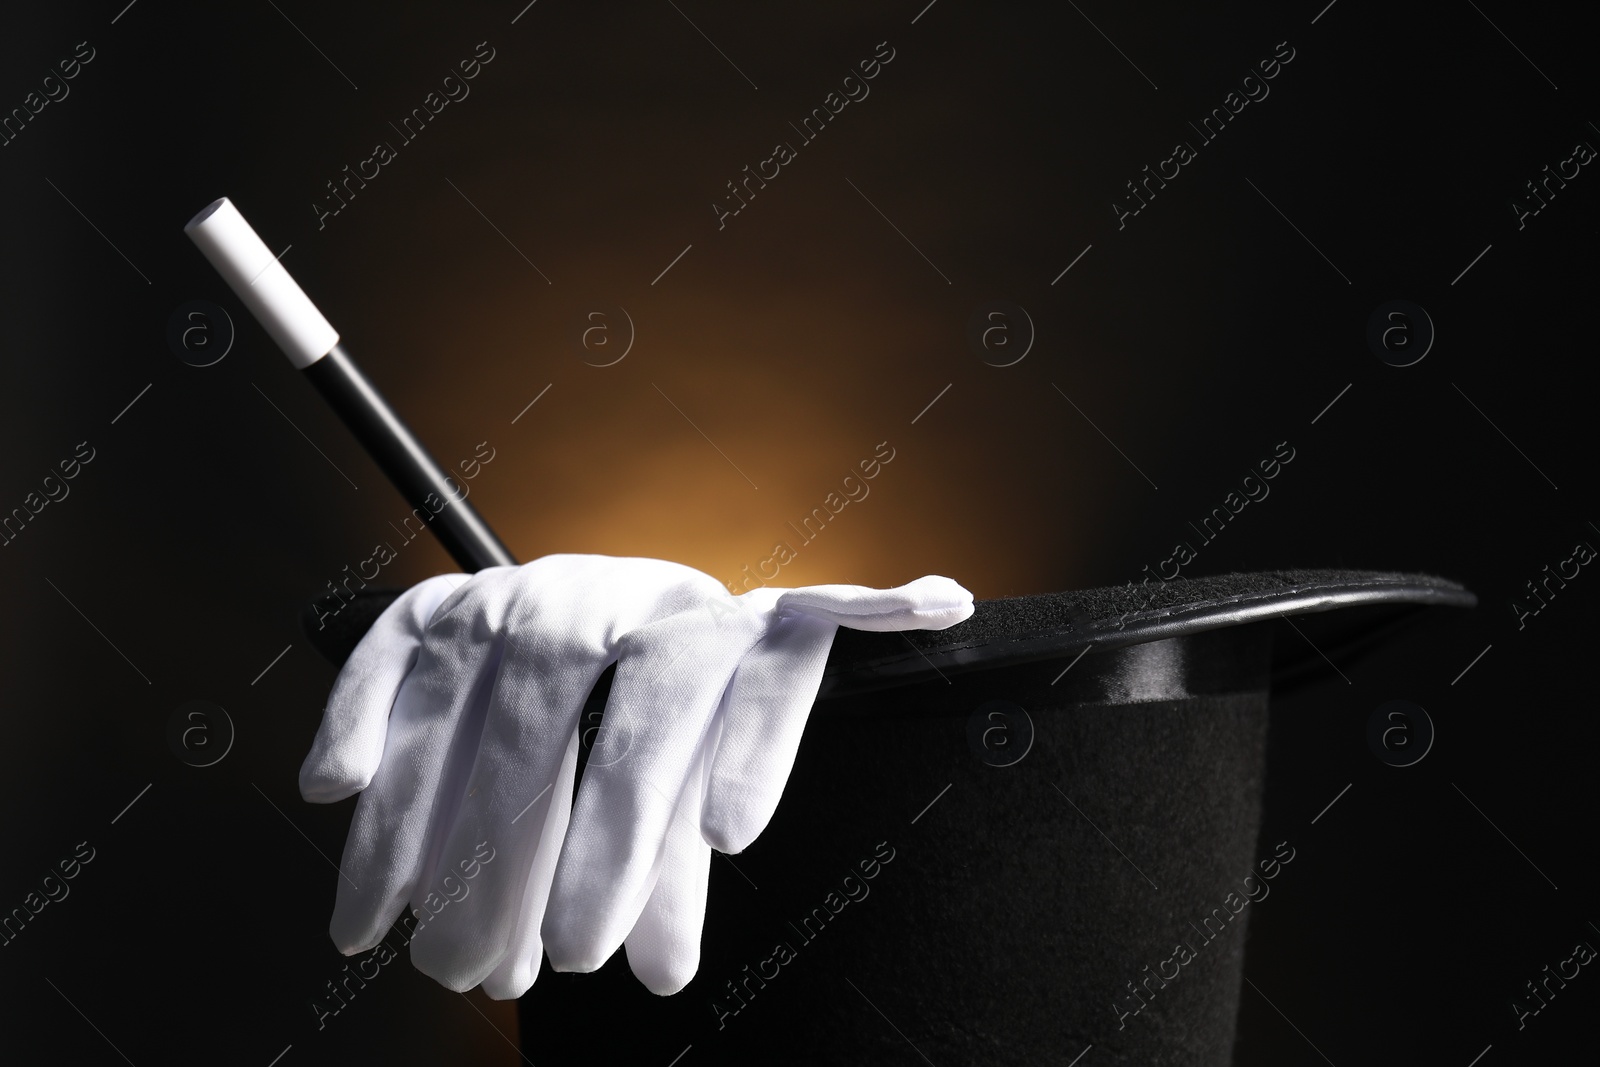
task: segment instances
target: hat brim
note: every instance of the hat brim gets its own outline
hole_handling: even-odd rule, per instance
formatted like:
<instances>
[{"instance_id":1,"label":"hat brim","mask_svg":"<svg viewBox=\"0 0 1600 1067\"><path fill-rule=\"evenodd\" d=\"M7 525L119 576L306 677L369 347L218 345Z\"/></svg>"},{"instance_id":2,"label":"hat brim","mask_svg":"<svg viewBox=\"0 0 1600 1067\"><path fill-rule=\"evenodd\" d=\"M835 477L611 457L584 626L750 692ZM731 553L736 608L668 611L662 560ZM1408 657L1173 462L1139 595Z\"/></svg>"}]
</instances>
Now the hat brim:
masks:
<instances>
[{"instance_id":1,"label":"hat brim","mask_svg":"<svg viewBox=\"0 0 1600 1067\"><path fill-rule=\"evenodd\" d=\"M822 693L827 696L922 681L935 675L1016 665L1074 654L1090 648L1104 650L1274 619L1354 608L1473 607L1477 597L1458 583L1432 575L1352 570L1283 570L1231 574L1050 594L977 601L973 617L947 630L880 633L840 630L830 655ZM1364 613L1361 626L1337 640L1341 647L1374 630L1372 613Z\"/></svg>"},{"instance_id":2,"label":"hat brim","mask_svg":"<svg viewBox=\"0 0 1600 1067\"><path fill-rule=\"evenodd\" d=\"M946 630L879 633L840 629L831 650L820 695L827 697L915 683L960 672L998 668L1057 658L1091 649L1105 650L1262 621L1352 608L1471 607L1478 603L1474 594L1456 582L1425 574L1323 569L1250 572L977 601L971 618ZM398 597L400 590L367 589L333 615L320 618L311 604L302 613L303 628L314 647L333 665L341 666L375 619ZM1357 638L1373 629L1369 622L1352 635Z\"/></svg>"}]
</instances>

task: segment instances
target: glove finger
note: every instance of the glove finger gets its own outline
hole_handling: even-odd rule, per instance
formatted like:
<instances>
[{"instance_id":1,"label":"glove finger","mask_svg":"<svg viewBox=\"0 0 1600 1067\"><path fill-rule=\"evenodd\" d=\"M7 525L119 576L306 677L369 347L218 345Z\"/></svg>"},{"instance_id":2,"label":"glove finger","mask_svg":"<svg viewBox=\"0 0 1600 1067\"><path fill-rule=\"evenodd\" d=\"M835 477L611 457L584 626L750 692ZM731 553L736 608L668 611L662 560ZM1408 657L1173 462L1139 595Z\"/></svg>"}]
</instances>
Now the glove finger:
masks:
<instances>
[{"instance_id":1,"label":"glove finger","mask_svg":"<svg viewBox=\"0 0 1600 1067\"><path fill-rule=\"evenodd\" d=\"M682 627L652 625L624 638L615 683L604 714L604 725L629 743L624 757L605 767L588 766L580 784L571 827L564 843L542 931L551 966L558 971L590 972L599 968L621 945L642 912L676 802L737 661L755 639L754 631L741 629L724 638L682 633Z\"/></svg>"},{"instance_id":2,"label":"glove finger","mask_svg":"<svg viewBox=\"0 0 1600 1067\"><path fill-rule=\"evenodd\" d=\"M698 971L701 939L705 920L711 849L700 833L700 808L705 789L706 759L703 748L684 786L668 827L655 883L634 926L625 941L626 956L632 973L653 993L664 996L676 993L685 987Z\"/></svg>"},{"instance_id":3,"label":"glove finger","mask_svg":"<svg viewBox=\"0 0 1600 1067\"><path fill-rule=\"evenodd\" d=\"M543 953L543 943L540 932L559 854L571 814L571 797L576 773L579 733L573 732L552 791L522 817L523 821L539 818L538 805L546 805L539 844L526 877L522 900L507 950L500 962L482 983L485 994L494 999L506 1000L519 998L532 986L538 974Z\"/></svg>"},{"instance_id":4,"label":"glove finger","mask_svg":"<svg viewBox=\"0 0 1600 1067\"><path fill-rule=\"evenodd\" d=\"M775 621L765 636L743 658L733 676L721 714L720 732L711 751L709 780L699 826L710 847L731 855L741 852L765 829L775 810L792 768L804 729L819 690L837 625L826 619L795 614Z\"/></svg>"},{"instance_id":5,"label":"glove finger","mask_svg":"<svg viewBox=\"0 0 1600 1067\"><path fill-rule=\"evenodd\" d=\"M559 779L569 761L575 767L578 717L608 658L603 649L574 645L567 632L540 620L536 603L514 615L506 633L506 650L462 801L439 855L446 866L486 841L498 857L474 880L469 897L442 909L410 946L414 966L453 990L464 991L485 981L512 948L517 923L525 913L531 881L542 860L549 869L543 887L534 887L541 913L531 921L536 938L572 805L572 782L569 776L563 792ZM556 808L562 812L553 823L545 817ZM419 893L433 887L418 885Z\"/></svg>"},{"instance_id":6,"label":"glove finger","mask_svg":"<svg viewBox=\"0 0 1600 1067\"><path fill-rule=\"evenodd\" d=\"M380 763L393 706L401 685L414 666L423 633L431 616L446 598L469 579L467 575L451 574L432 577L407 590L379 616L358 644L337 677L311 749L301 768L299 782L302 795L309 802L329 803L341 800L367 787Z\"/></svg>"},{"instance_id":7,"label":"glove finger","mask_svg":"<svg viewBox=\"0 0 1600 1067\"><path fill-rule=\"evenodd\" d=\"M396 696L379 767L357 803L346 843L330 933L342 953L353 954L374 946L401 912L416 886L433 870L440 835L434 827L439 820L452 819L487 706L493 668L498 658L497 630L483 618L491 609L479 583L471 581L440 605L423 636L416 664Z\"/></svg>"},{"instance_id":8,"label":"glove finger","mask_svg":"<svg viewBox=\"0 0 1600 1067\"><path fill-rule=\"evenodd\" d=\"M616 638L663 611L704 610L694 588L715 587L715 581L686 568L654 561L566 555L525 564L511 584L497 631L504 634L505 654L481 737L475 739L475 752L459 811L432 820L440 848L430 856L447 865L482 844L499 850L503 860L485 867L467 895L444 910L437 895L420 901L431 918L426 933L412 941L413 964L448 987L463 990L484 982L518 951L525 954L523 975L502 974L507 992L514 982L532 982L538 969L544 912L572 806L571 778L543 797L564 766L563 758L576 736L577 718L602 670L614 659ZM590 755L590 770L626 755L626 746L608 745ZM547 824L542 821L553 803L561 811ZM519 935L518 924L525 921L532 927ZM608 717L604 735L616 733ZM433 888L419 884L418 895Z\"/></svg>"},{"instance_id":9,"label":"glove finger","mask_svg":"<svg viewBox=\"0 0 1600 1067\"><path fill-rule=\"evenodd\" d=\"M785 591L777 600L779 614L798 612L829 619L839 625L861 630L888 631L915 629L942 630L965 620L973 614L973 598L970 592L949 578L930 575L885 591L854 585L819 585Z\"/></svg>"}]
</instances>

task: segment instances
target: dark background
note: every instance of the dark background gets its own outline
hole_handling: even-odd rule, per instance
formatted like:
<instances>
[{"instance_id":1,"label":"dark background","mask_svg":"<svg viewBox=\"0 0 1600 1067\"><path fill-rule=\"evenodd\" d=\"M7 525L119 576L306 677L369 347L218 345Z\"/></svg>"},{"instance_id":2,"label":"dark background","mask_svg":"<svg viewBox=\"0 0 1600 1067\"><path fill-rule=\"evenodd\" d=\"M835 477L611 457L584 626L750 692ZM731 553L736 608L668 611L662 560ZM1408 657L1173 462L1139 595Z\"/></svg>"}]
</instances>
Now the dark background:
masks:
<instances>
[{"instance_id":1,"label":"dark background","mask_svg":"<svg viewBox=\"0 0 1600 1067\"><path fill-rule=\"evenodd\" d=\"M983 597L1121 584L1156 566L1249 467L1288 440L1297 458L1186 573L1304 565L1427 571L1464 581L1482 598L1476 612L1437 612L1369 658L1281 697L1274 710L1264 843L1292 836L1302 858L1251 918L1237 1063L1456 1063L1538 1063L1593 1050L1597 979L1585 971L1519 1032L1510 1001L1596 929L1592 578L1586 568L1520 629L1510 601L1582 541L1600 545L1591 440L1596 179L1587 166L1520 230L1511 200L1582 141L1597 145L1591 36L1569 15L1510 5L1200 5L696 4L197 5L114 1L8 13L0 42L0 106L9 111L85 40L95 57L0 153L8 355L0 375L0 508L9 514L84 440L95 459L3 549L6 847L0 909L9 911L84 840L96 857L0 954L7 1048L83 1062L284 1062L518 1062L512 1007L448 992L399 962L320 1032L306 1004L344 964L325 935L349 807L302 804L294 780L334 674L301 635L295 613L408 510L180 231L214 197L231 196L446 466L492 445L472 498L520 558L576 550L673 558L731 581L886 439L897 459L780 579L888 584L947 573ZM896 51L870 88L720 231L711 204L883 40ZM1438 735L1425 761L1401 770L1378 762L1364 738L1372 709L1398 697L1427 708ZM238 332L227 358L203 370L183 364L165 340L173 310L195 298L224 307ZM186 767L167 745L167 720L191 698L225 706L238 735L222 763ZM1424 306L1438 337L1421 363L1394 368L1367 345L1368 315L1394 298ZM1025 306L1037 336L1021 363L988 366L965 340L973 312L997 298ZM411 145L390 129L483 40L496 57ZM1211 145L1189 130L1283 40L1295 56ZM586 366L574 337L600 304L626 307L637 337L622 363ZM1182 138L1199 157L1120 230L1111 203ZM398 157L320 229L312 204L384 139ZM396 586L454 567L433 543L416 540L383 573ZM641 1062L668 1062L684 1041L641 1033Z\"/></svg>"}]
</instances>

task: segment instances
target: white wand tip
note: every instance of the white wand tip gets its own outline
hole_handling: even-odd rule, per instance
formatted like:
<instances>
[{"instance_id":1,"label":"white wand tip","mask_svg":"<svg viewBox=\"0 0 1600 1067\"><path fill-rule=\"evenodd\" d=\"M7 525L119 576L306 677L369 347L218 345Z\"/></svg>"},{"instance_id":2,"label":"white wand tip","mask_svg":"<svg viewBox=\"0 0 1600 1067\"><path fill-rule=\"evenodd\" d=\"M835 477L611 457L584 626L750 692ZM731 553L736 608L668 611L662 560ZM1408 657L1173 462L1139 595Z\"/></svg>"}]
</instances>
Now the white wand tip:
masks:
<instances>
[{"instance_id":1,"label":"white wand tip","mask_svg":"<svg viewBox=\"0 0 1600 1067\"><path fill-rule=\"evenodd\" d=\"M183 229L297 368L303 368L323 357L340 340L337 333L226 196L208 205L187 223Z\"/></svg>"}]
</instances>

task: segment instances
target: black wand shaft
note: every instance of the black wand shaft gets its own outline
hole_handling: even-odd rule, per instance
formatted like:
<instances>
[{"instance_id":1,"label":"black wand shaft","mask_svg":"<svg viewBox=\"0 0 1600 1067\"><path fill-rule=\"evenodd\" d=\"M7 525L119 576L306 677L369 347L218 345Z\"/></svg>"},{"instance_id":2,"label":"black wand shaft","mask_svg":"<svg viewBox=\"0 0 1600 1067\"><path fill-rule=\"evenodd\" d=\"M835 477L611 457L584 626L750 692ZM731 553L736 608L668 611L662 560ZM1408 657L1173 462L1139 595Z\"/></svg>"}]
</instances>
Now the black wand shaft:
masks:
<instances>
[{"instance_id":1,"label":"black wand shaft","mask_svg":"<svg viewBox=\"0 0 1600 1067\"><path fill-rule=\"evenodd\" d=\"M430 524L436 537L458 565L468 572L517 563L516 559L370 381L341 344L336 344L327 354L303 369L305 374L411 506L431 516Z\"/></svg>"}]
</instances>

